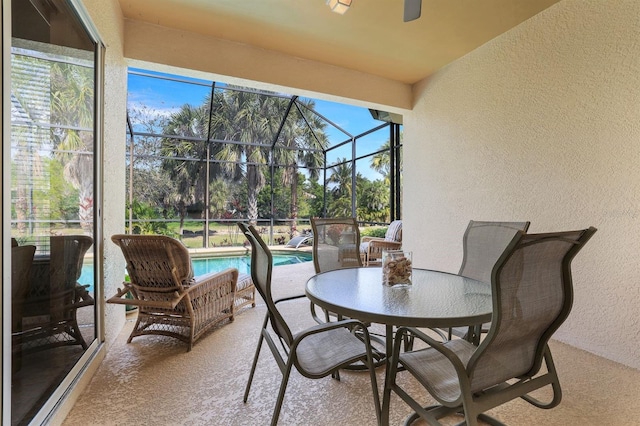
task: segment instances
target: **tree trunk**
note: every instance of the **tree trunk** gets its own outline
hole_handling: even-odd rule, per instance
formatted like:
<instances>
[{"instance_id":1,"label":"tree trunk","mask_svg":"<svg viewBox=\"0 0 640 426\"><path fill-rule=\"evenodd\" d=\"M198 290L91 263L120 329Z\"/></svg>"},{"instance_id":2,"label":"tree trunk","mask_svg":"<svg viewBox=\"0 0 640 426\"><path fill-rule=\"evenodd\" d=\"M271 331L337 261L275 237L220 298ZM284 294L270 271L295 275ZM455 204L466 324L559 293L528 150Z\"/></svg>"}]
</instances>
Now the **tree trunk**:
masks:
<instances>
[{"instance_id":1,"label":"tree trunk","mask_svg":"<svg viewBox=\"0 0 640 426\"><path fill-rule=\"evenodd\" d=\"M67 178L78 191L79 197L79 215L80 225L84 233L90 235L93 233L94 215L93 172L93 154L80 153L74 156L65 167L65 174Z\"/></svg>"},{"instance_id":2,"label":"tree trunk","mask_svg":"<svg viewBox=\"0 0 640 426\"><path fill-rule=\"evenodd\" d=\"M179 204L179 214L180 218L179 227L179 237L181 241L183 239L184 227L184 222L186 214L186 205L182 200Z\"/></svg>"},{"instance_id":3,"label":"tree trunk","mask_svg":"<svg viewBox=\"0 0 640 426\"><path fill-rule=\"evenodd\" d=\"M256 166L250 164L247 168L248 198L247 203L247 217L249 220L249 224L256 226L258 217L258 194L264 185L259 181L261 180Z\"/></svg>"},{"instance_id":4,"label":"tree trunk","mask_svg":"<svg viewBox=\"0 0 640 426\"><path fill-rule=\"evenodd\" d=\"M292 239L297 233L298 206L298 196L297 192L298 188L298 183L297 168L293 167L292 173L291 190L291 205L290 212L292 221L291 222L290 235Z\"/></svg>"}]
</instances>

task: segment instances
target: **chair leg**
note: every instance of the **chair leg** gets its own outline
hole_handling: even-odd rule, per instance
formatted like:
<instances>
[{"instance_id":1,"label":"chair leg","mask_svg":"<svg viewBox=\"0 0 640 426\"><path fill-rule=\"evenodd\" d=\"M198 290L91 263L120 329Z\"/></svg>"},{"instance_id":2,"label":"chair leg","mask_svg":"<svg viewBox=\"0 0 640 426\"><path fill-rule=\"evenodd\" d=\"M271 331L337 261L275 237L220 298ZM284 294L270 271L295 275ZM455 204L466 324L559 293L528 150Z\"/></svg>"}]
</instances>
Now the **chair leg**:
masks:
<instances>
[{"instance_id":1,"label":"chair leg","mask_svg":"<svg viewBox=\"0 0 640 426\"><path fill-rule=\"evenodd\" d=\"M141 321L141 317L145 314L143 314L140 312L139 311L138 316L136 322L130 335L127 341L127 343L131 343L131 342L133 338L134 337L138 335L137 333L139 330L138 328Z\"/></svg>"},{"instance_id":2,"label":"chair leg","mask_svg":"<svg viewBox=\"0 0 640 426\"><path fill-rule=\"evenodd\" d=\"M391 392L393 387L395 386L395 382L398 366L397 358L399 354L399 348L401 341L403 341L405 336L396 336L396 340L391 358L387 363L387 369L385 373L385 384L383 392L383 397L381 410L380 425L389 425L389 417Z\"/></svg>"},{"instance_id":3,"label":"chair leg","mask_svg":"<svg viewBox=\"0 0 640 426\"><path fill-rule=\"evenodd\" d=\"M75 313L75 311L73 315L73 319L71 322L70 326L73 331L69 334L73 336L76 340L82 347L85 351L88 347L87 343L86 343L78 325Z\"/></svg>"},{"instance_id":4,"label":"chair leg","mask_svg":"<svg viewBox=\"0 0 640 426\"><path fill-rule=\"evenodd\" d=\"M263 332L266 328L269 318L267 313L264 320L259 339L254 357L253 363L245 390L243 401L245 403L247 402L252 382L256 368L264 337Z\"/></svg>"},{"instance_id":5,"label":"chair leg","mask_svg":"<svg viewBox=\"0 0 640 426\"><path fill-rule=\"evenodd\" d=\"M377 384L377 380L375 370L375 366L372 354L372 350L371 345L369 340L366 341L367 353L367 360L368 368L370 373L370 377L373 395L377 422L379 426L382 420L382 416L380 402L379 394Z\"/></svg>"},{"instance_id":6,"label":"chair leg","mask_svg":"<svg viewBox=\"0 0 640 426\"><path fill-rule=\"evenodd\" d=\"M553 392L551 402L544 402L529 395L523 395L521 398L538 408L549 409L557 406L561 402L562 396L562 392L557 373L549 347L547 344L544 354L544 358L547 369L547 374L551 376L552 378L551 384Z\"/></svg>"},{"instance_id":7,"label":"chair leg","mask_svg":"<svg viewBox=\"0 0 640 426\"><path fill-rule=\"evenodd\" d=\"M278 421L286 390L290 374L293 364L293 355L290 354L285 370L283 372L283 376L277 400L275 409L272 417L271 426L276 426Z\"/></svg>"},{"instance_id":8,"label":"chair leg","mask_svg":"<svg viewBox=\"0 0 640 426\"><path fill-rule=\"evenodd\" d=\"M389 425L390 405L390 401L392 385L390 381L393 380L395 381L395 371L389 371L394 369L393 364L389 370L385 372L385 385L383 391L383 398L382 402L380 424L383 425Z\"/></svg>"}]
</instances>

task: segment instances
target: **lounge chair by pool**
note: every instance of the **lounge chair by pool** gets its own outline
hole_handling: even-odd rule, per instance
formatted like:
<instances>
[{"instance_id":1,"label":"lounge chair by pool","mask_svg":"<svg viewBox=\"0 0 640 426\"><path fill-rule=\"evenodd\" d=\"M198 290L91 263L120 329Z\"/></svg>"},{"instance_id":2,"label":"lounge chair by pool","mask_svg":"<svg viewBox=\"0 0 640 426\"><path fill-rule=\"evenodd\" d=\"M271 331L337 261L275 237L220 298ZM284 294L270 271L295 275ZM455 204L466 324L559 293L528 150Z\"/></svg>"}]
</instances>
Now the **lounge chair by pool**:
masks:
<instances>
[{"instance_id":1,"label":"lounge chair by pool","mask_svg":"<svg viewBox=\"0 0 640 426\"><path fill-rule=\"evenodd\" d=\"M300 236L297 236L293 238L287 243L285 247L299 248L302 245L311 245L313 240L313 235L304 235Z\"/></svg>"}]
</instances>

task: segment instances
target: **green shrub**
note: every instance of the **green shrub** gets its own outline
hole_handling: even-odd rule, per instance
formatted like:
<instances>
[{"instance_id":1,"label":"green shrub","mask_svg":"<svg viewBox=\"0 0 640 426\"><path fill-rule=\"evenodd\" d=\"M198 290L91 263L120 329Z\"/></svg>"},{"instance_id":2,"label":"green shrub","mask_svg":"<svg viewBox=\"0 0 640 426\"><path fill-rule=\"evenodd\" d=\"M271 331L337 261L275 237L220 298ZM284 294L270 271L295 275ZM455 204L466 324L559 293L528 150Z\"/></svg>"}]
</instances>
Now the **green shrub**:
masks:
<instances>
[{"instance_id":1,"label":"green shrub","mask_svg":"<svg viewBox=\"0 0 640 426\"><path fill-rule=\"evenodd\" d=\"M361 237L363 236L367 236L380 238L384 238L388 227L368 227L361 230Z\"/></svg>"}]
</instances>

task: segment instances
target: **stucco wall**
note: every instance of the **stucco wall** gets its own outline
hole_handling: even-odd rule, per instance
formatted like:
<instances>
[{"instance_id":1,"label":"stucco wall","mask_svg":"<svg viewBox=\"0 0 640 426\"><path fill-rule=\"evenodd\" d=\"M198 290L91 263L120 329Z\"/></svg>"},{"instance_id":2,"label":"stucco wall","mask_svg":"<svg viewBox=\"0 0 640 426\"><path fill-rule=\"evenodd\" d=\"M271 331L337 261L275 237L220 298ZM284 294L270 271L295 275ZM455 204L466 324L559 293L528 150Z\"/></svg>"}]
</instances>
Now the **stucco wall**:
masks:
<instances>
[{"instance_id":1,"label":"stucco wall","mask_svg":"<svg viewBox=\"0 0 640 426\"><path fill-rule=\"evenodd\" d=\"M104 288L104 296L111 297L123 281L125 268L124 260L118 247L110 241L110 235L124 232L125 192L125 167L127 80L127 66L123 53L123 20L117 0L82 0L106 47L104 78L104 118L103 125L104 133L102 157L103 161L103 206ZM105 304L105 338L108 345L116 338L126 320L123 305Z\"/></svg>"},{"instance_id":2,"label":"stucco wall","mask_svg":"<svg viewBox=\"0 0 640 426\"><path fill-rule=\"evenodd\" d=\"M636 368L640 368L640 208L640 1L565 0L462 58L416 87L416 107L405 117L404 140L404 240L407 248L414 250L416 266L457 271L462 257L462 236L468 220L531 220L530 233L595 227L599 230L573 263L575 298L572 314L554 338Z\"/></svg>"}]
</instances>

